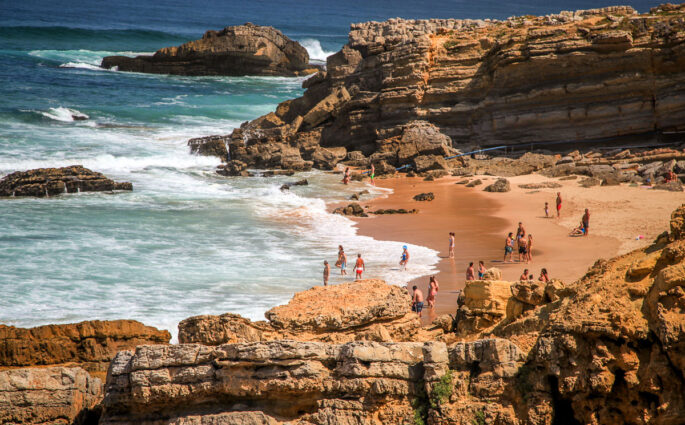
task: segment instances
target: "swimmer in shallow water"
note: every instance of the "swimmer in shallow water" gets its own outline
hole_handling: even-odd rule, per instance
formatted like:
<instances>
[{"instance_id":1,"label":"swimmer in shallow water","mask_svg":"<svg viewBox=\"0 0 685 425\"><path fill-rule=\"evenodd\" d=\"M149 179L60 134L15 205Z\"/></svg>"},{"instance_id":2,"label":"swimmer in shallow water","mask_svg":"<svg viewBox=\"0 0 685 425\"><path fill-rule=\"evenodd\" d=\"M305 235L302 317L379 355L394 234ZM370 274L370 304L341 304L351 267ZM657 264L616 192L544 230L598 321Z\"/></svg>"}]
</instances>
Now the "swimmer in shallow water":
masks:
<instances>
[{"instance_id":1,"label":"swimmer in shallow water","mask_svg":"<svg viewBox=\"0 0 685 425\"><path fill-rule=\"evenodd\" d=\"M407 264L409 260L409 255L408 248L405 244L405 246L403 246L403 252L401 256L401 259L399 263L400 266L404 266L405 271L407 268Z\"/></svg>"}]
</instances>

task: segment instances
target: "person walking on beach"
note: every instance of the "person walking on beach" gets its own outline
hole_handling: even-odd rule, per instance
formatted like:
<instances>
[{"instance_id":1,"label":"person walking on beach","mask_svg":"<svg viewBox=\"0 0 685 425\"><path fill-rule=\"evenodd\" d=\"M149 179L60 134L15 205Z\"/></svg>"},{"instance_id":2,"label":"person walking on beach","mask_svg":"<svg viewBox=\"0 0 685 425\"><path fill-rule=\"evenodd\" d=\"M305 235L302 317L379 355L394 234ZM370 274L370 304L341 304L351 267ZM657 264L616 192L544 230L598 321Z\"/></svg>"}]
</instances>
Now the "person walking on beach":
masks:
<instances>
[{"instance_id":1,"label":"person walking on beach","mask_svg":"<svg viewBox=\"0 0 685 425\"><path fill-rule=\"evenodd\" d=\"M586 207L584 215L582 217L582 222L584 230L584 236L588 236L589 230L589 226L590 214L588 209Z\"/></svg>"},{"instance_id":2,"label":"person walking on beach","mask_svg":"<svg viewBox=\"0 0 685 425\"><path fill-rule=\"evenodd\" d=\"M422 313L424 297L422 292L417 286L413 286L412 305L412 311L417 313L419 317L422 317Z\"/></svg>"},{"instance_id":3,"label":"person walking on beach","mask_svg":"<svg viewBox=\"0 0 685 425\"><path fill-rule=\"evenodd\" d=\"M560 212L562 205L562 199L560 193L561 192L557 192L556 205L557 214L557 218L560 218Z\"/></svg>"},{"instance_id":4,"label":"person walking on beach","mask_svg":"<svg viewBox=\"0 0 685 425\"><path fill-rule=\"evenodd\" d=\"M403 246L403 250L399 264L402 268L402 265L406 271L407 267L407 264L409 260L409 255L408 248L405 244L405 246Z\"/></svg>"},{"instance_id":5,"label":"person walking on beach","mask_svg":"<svg viewBox=\"0 0 685 425\"><path fill-rule=\"evenodd\" d=\"M453 232L449 232L449 258L454 258L455 238L455 233Z\"/></svg>"},{"instance_id":6,"label":"person walking on beach","mask_svg":"<svg viewBox=\"0 0 685 425\"><path fill-rule=\"evenodd\" d=\"M546 268L542 268L541 271L540 278L539 276L538 281L544 282L546 283L550 281Z\"/></svg>"},{"instance_id":7,"label":"person walking on beach","mask_svg":"<svg viewBox=\"0 0 685 425\"><path fill-rule=\"evenodd\" d=\"M347 275L346 270L347 257L342 246L340 244L339 249L338 258L338 262L336 263L341 269L341 274L342 276Z\"/></svg>"},{"instance_id":8,"label":"person walking on beach","mask_svg":"<svg viewBox=\"0 0 685 425\"><path fill-rule=\"evenodd\" d=\"M344 176L343 178L342 183L346 185L349 183L350 179L350 168L348 167L346 167L344 171Z\"/></svg>"},{"instance_id":9,"label":"person walking on beach","mask_svg":"<svg viewBox=\"0 0 685 425\"><path fill-rule=\"evenodd\" d=\"M525 281L529 279L528 271L527 267L526 269L524 269L520 277L519 278L520 281Z\"/></svg>"},{"instance_id":10,"label":"person walking on beach","mask_svg":"<svg viewBox=\"0 0 685 425\"><path fill-rule=\"evenodd\" d=\"M527 241L523 233L519 235L517 240L518 248L518 261L521 262L523 256L523 260L527 260Z\"/></svg>"},{"instance_id":11,"label":"person walking on beach","mask_svg":"<svg viewBox=\"0 0 685 425\"><path fill-rule=\"evenodd\" d=\"M324 261L323 280L324 286L327 286L328 284L330 273L330 268L329 264L325 259Z\"/></svg>"},{"instance_id":12,"label":"person walking on beach","mask_svg":"<svg viewBox=\"0 0 685 425\"><path fill-rule=\"evenodd\" d=\"M512 259L514 246L513 233L510 232L507 237L505 243L505 252L503 261L506 262L511 262L514 260ZM507 256L509 256L509 261L507 261Z\"/></svg>"},{"instance_id":13,"label":"person walking on beach","mask_svg":"<svg viewBox=\"0 0 685 425\"><path fill-rule=\"evenodd\" d=\"M471 281L475 280L475 274L473 266L474 262L470 262L468 267L466 271L466 281Z\"/></svg>"},{"instance_id":14,"label":"person walking on beach","mask_svg":"<svg viewBox=\"0 0 685 425\"><path fill-rule=\"evenodd\" d=\"M545 202L544 209L546 219L547 218L549 218L549 207L548 202Z\"/></svg>"},{"instance_id":15,"label":"person walking on beach","mask_svg":"<svg viewBox=\"0 0 685 425\"><path fill-rule=\"evenodd\" d=\"M373 163L371 163L369 174L371 182L372 185L375 186L375 180L374 182L375 174L375 167Z\"/></svg>"},{"instance_id":16,"label":"person walking on beach","mask_svg":"<svg viewBox=\"0 0 685 425\"><path fill-rule=\"evenodd\" d=\"M479 261L478 272L478 278L479 280L483 280L484 275L486 271L486 269L483 261Z\"/></svg>"},{"instance_id":17,"label":"person walking on beach","mask_svg":"<svg viewBox=\"0 0 685 425\"><path fill-rule=\"evenodd\" d=\"M439 285L437 281L434 276L431 276L429 280L428 296L426 299L427 303L430 308L434 308L435 302L435 297L437 293L439 290Z\"/></svg>"},{"instance_id":18,"label":"person walking on beach","mask_svg":"<svg viewBox=\"0 0 685 425\"><path fill-rule=\"evenodd\" d=\"M362 278L362 274L365 268L364 260L362 259L361 254L358 254L358 256L355 265L353 269L356 273L356 275L355 279L357 280L361 280Z\"/></svg>"},{"instance_id":19,"label":"person walking on beach","mask_svg":"<svg viewBox=\"0 0 685 425\"><path fill-rule=\"evenodd\" d=\"M532 262L532 247L533 239L532 234L529 234L528 236L527 245L526 250L527 248L527 261L528 263Z\"/></svg>"}]
</instances>

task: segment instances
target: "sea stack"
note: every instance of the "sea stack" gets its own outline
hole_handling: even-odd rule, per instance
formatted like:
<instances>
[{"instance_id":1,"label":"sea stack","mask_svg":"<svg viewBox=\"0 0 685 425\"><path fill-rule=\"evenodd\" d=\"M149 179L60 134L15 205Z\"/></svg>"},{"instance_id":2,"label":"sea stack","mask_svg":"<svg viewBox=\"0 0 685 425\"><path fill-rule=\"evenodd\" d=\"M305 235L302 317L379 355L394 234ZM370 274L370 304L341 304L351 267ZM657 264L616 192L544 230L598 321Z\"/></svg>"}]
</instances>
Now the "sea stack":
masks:
<instances>
[{"instance_id":1,"label":"sea stack","mask_svg":"<svg viewBox=\"0 0 685 425\"><path fill-rule=\"evenodd\" d=\"M143 55L132 58L124 56L108 56L103 59L101 67L108 69L115 67L122 71L193 76L239 76L250 75L273 76L296 76L312 74L318 71L319 67L309 64L308 51L297 42L288 38L280 31L272 27L255 25L250 23L238 26L229 26L220 31L207 31L201 39L188 42L180 46L163 48L151 55Z\"/></svg>"}]
</instances>

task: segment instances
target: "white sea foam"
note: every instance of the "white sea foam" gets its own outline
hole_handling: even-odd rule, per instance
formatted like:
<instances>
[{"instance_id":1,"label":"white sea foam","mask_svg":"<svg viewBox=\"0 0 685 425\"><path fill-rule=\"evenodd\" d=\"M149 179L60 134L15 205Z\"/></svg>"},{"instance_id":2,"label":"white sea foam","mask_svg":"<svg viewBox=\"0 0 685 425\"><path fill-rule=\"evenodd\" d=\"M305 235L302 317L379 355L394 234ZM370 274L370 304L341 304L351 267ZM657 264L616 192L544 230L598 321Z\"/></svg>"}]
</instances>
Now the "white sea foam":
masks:
<instances>
[{"instance_id":1,"label":"white sea foam","mask_svg":"<svg viewBox=\"0 0 685 425\"><path fill-rule=\"evenodd\" d=\"M68 68L83 69L97 71L117 71L113 69L108 69L100 67L100 66L87 63L79 62L68 62L58 65L62 68Z\"/></svg>"},{"instance_id":2,"label":"white sea foam","mask_svg":"<svg viewBox=\"0 0 685 425\"><path fill-rule=\"evenodd\" d=\"M335 53L334 51L327 51L322 48L320 41L314 39L308 38L300 41L300 43L308 52L310 58L316 61L320 61L325 62L327 57Z\"/></svg>"},{"instance_id":3,"label":"white sea foam","mask_svg":"<svg viewBox=\"0 0 685 425\"><path fill-rule=\"evenodd\" d=\"M59 107L55 108L51 108L47 111L36 111L46 117L58 121L67 122L71 122L77 120L84 120L89 118L89 116L77 110L69 108L63 107Z\"/></svg>"}]
</instances>

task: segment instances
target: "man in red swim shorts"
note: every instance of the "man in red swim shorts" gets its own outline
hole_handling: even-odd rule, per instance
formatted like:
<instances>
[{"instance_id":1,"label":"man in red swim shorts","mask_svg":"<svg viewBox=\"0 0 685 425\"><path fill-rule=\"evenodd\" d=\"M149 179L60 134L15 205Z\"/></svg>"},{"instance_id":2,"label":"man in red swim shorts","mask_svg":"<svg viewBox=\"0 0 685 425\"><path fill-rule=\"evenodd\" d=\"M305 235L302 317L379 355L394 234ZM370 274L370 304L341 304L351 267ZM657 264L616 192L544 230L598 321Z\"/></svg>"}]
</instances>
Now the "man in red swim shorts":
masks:
<instances>
[{"instance_id":1,"label":"man in red swim shorts","mask_svg":"<svg viewBox=\"0 0 685 425\"><path fill-rule=\"evenodd\" d=\"M354 269L356 273L355 278L358 279L362 279L362 274L364 270L365 267L363 259L361 258L361 254L358 254L358 257L355 264Z\"/></svg>"}]
</instances>

